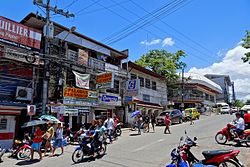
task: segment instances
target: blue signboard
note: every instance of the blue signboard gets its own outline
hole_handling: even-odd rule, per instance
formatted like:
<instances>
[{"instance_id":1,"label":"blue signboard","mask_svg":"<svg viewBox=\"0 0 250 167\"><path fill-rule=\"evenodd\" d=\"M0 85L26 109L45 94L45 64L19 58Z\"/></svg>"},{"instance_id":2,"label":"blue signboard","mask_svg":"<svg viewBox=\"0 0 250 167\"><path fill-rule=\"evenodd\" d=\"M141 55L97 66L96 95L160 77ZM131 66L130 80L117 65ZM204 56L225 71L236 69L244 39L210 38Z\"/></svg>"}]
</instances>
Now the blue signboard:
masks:
<instances>
[{"instance_id":1,"label":"blue signboard","mask_svg":"<svg viewBox=\"0 0 250 167\"><path fill-rule=\"evenodd\" d=\"M117 96L107 95L102 95L101 97L101 101L106 102L117 102L118 101L118 97Z\"/></svg>"},{"instance_id":2,"label":"blue signboard","mask_svg":"<svg viewBox=\"0 0 250 167\"><path fill-rule=\"evenodd\" d=\"M133 79L135 80L130 80L126 82L126 95L131 96L136 96L138 93L140 86L140 80L138 79Z\"/></svg>"},{"instance_id":3,"label":"blue signboard","mask_svg":"<svg viewBox=\"0 0 250 167\"><path fill-rule=\"evenodd\" d=\"M131 96L125 96L125 102L129 102L133 101L133 97Z\"/></svg>"}]
</instances>

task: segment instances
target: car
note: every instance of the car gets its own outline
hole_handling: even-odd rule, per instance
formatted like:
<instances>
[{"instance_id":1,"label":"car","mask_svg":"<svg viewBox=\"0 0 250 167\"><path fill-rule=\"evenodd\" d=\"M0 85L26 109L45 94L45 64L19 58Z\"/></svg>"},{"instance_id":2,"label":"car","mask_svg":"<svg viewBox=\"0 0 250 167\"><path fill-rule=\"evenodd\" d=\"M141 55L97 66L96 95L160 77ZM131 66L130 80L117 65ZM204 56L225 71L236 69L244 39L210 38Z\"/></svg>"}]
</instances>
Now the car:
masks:
<instances>
[{"instance_id":1,"label":"car","mask_svg":"<svg viewBox=\"0 0 250 167\"><path fill-rule=\"evenodd\" d=\"M191 110L192 112L192 120L199 119L200 118L200 114L196 108L186 108L185 111L185 119L188 119L189 118L189 114Z\"/></svg>"},{"instance_id":2,"label":"car","mask_svg":"<svg viewBox=\"0 0 250 167\"><path fill-rule=\"evenodd\" d=\"M171 121L171 123L175 124L176 123L182 123L183 121L182 112L179 110L175 109L173 110L169 110L161 112L156 118L156 125L165 125L165 117L167 113L170 117Z\"/></svg>"},{"instance_id":3,"label":"car","mask_svg":"<svg viewBox=\"0 0 250 167\"><path fill-rule=\"evenodd\" d=\"M231 112L234 113L238 112L238 108L236 107L232 107Z\"/></svg>"},{"instance_id":4,"label":"car","mask_svg":"<svg viewBox=\"0 0 250 167\"><path fill-rule=\"evenodd\" d=\"M221 111L220 109L221 114L230 114L230 107L228 106L225 106L221 107Z\"/></svg>"}]
</instances>

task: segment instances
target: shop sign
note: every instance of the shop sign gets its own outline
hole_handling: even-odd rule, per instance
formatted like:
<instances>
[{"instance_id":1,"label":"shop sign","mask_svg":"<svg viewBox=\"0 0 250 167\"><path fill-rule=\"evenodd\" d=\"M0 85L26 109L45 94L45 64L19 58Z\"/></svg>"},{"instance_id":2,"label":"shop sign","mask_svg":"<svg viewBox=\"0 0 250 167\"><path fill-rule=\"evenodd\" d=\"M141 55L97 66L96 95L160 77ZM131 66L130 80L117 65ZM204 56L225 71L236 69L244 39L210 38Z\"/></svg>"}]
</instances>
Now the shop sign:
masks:
<instances>
[{"instance_id":1,"label":"shop sign","mask_svg":"<svg viewBox=\"0 0 250 167\"><path fill-rule=\"evenodd\" d=\"M124 100L126 103L131 102L133 101L133 97L131 96L125 96L125 100Z\"/></svg>"},{"instance_id":2,"label":"shop sign","mask_svg":"<svg viewBox=\"0 0 250 167\"><path fill-rule=\"evenodd\" d=\"M15 46L24 48L29 49L31 48L40 49L41 38L42 36L41 32L37 30L26 26L16 22L8 19L4 17L0 16L0 41L10 44L11 44Z\"/></svg>"},{"instance_id":3,"label":"shop sign","mask_svg":"<svg viewBox=\"0 0 250 167\"><path fill-rule=\"evenodd\" d=\"M74 88L65 88L64 91L64 97L80 98L86 98L84 99L88 98L88 90L84 89Z\"/></svg>"},{"instance_id":4,"label":"shop sign","mask_svg":"<svg viewBox=\"0 0 250 167\"><path fill-rule=\"evenodd\" d=\"M98 99L98 92L94 91L90 91L89 89L88 94L88 98L94 99Z\"/></svg>"},{"instance_id":5,"label":"shop sign","mask_svg":"<svg viewBox=\"0 0 250 167\"><path fill-rule=\"evenodd\" d=\"M140 88L140 80L138 79L134 79L132 80L128 80L126 83L126 95L131 96L135 96L137 95Z\"/></svg>"},{"instance_id":6,"label":"shop sign","mask_svg":"<svg viewBox=\"0 0 250 167\"><path fill-rule=\"evenodd\" d=\"M36 106L34 105L27 105L27 115L31 116L35 115L36 111Z\"/></svg>"},{"instance_id":7,"label":"shop sign","mask_svg":"<svg viewBox=\"0 0 250 167\"><path fill-rule=\"evenodd\" d=\"M98 99L85 99L69 98L64 98L63 100L63 104L74 105L89 106L97 106L98 104Z\"/></svg>"},{"instance_id":8,"label":"shop sign","mask_svg":"<svg viewBox=\"0 0 250 167\"><path fill-rule=\"evenodd\" d=\"M97 74L96 79L96 85L97 89L103 89L110 88L114 88L114 74L111 72L107 72L109 73L105 73Z\"/></svg>"},{"instance_id":9,"label":"shop sign","mask_svg":"<svg viewBox=\"0 0 250 167\"><path fill-rule=\"evenodd\" d=\"M65 114L64 113L65 107L63 106L51 106L51 113Z\"/></svg>"},{"instance_id":10,"label":"shop sign","mask_svg":"<svg viewBox=\"0 0 250 167\"><path fill-rule=\"evenodd\" d=\"M120 96L113 95L107 94L101 94L99 97L99 102L102 104L116 106L121 106L121 100Z\"/></svg>"},{"instance_id":11,"label":"shop sign","mask_svg":"<svg viewBox=\"0 0 250 167\"><path fill-rule=\"evenodd\" d=\"M82 107L78 109L78 114L81 115L85 115L85 114L90 112L90 107Z\"/></svg>"},{"instance_id":12,"label":"shop sign","mask_svg":"<svg viewBox=\"0 0 250 167\"><path fill-rule=\"evenodd\" d=\"M21 51L13 50L15 49L6 48L6 50L4 54L3 53L3 57L9 59L18 61L31 64L37 65L42 64L42 61L40 61L39 56L29 54L20 52Z\"/></svg>"},{"instance_id":13,"label":"shop sign","mask_svg":"<svg viewBox=\"0 0 250 167\"><path fill-rule=\"evenodd\" d=\"M78 109L73 109L65 108L64 115L65 116L78 116Z\"/></svg>"}]
</instances>

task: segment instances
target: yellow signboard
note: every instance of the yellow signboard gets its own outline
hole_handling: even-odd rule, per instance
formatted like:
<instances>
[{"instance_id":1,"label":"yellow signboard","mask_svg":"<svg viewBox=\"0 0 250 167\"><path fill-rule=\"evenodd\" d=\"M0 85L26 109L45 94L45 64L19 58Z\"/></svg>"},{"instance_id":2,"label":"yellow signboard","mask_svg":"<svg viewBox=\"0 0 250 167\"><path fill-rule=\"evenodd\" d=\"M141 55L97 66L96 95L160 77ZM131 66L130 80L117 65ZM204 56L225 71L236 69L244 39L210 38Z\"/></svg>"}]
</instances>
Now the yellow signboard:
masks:
<instances>
[{"instance_id":1,"label":"yellow signboard","mask_svg":"<svg viewBox=\"0 0 250 167\"><path fill-rule=\"evenodd\" d=\"M114 76L112 72L108 72L110 73L102 73L97 75L96 78L96 82L97 88L113 88L114 78Z\"/></svg>"},{"instance_id":2,"label":"yellow signboard","mask_svg":"<svg viewBox=\"0 0 250 167\"><path fill-rule=\"evenodd\" d=\"M88 98L88 90L84 89L74 88L65 88L64 91L64 97L68 97L79 98Z\"/></svg>"}]
</instances>

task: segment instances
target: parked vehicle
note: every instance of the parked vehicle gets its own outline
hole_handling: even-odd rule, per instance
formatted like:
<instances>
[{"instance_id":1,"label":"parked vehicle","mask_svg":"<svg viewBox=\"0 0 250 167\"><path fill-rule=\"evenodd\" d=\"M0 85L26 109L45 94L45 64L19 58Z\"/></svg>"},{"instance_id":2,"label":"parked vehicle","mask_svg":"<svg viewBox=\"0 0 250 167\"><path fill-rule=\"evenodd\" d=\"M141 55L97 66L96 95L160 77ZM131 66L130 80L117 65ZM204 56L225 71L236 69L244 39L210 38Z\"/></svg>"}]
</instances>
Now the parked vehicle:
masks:
<instances>
[{"instance_id":1,"label":"parked vehicle","mask_svg":"<svg viewBox=\"0 0 250 167\"><path fill-rule=\"evenodd\" d=\"M12 149L10 149L11 154L10 157L14 157L15 158L24 160L25 159L29 159L31 155L31 146L30 146L32 142L29 136L28 135L27 133L22 141L20 140L15 140Z\"/></svg>"},{"instance_id":2,"label":"parked vehicle","mask_svg":"<svg viewBox=\"0 0 250 167\"><path fill-rule=\"evenodd\" d=\"M233 141L239 144L244 143L248 146L250 146L250 130L244 130L243 134L237 138L235 136L233 132L233 128L234 129L236 128L234 124L235 123L228 123L226 127L225 127L216 134L215 139L218 144L224 144L229 141Z\"/></svg>"},{"instance_id":3,"label":"parked vehicle","mask_svg":"<svg viewBox=\"0 0 250 167\"><path fill-rule=\"evenodd\" d=\"M232 107L231 110L232 113L234 113L238 112L238 108L236 107Z\"/></svg>"},{"instance_id":4,"label":"parked vehicle","mask_svg":"<svg viewBox=\"0 0 250 167\"><path fill-rule=\"evenodd\" d=\"M184 144L181 147L181 156L184 161L188 162L189 166L196 167L211 167L216 166L218 167L223 166L228 166L243 167L243 164L237 159L237 155L241 152L238 150L217 150L203 151L202 153L205 159L201 160L199 160L192 154L191 149L193 147L197 146L196 140L198 139L195 136L193 140L187 136L186 137Z\"/></svg>"},{"instance_id":5,"label":"parked vehicle","mask_svg":"<svg viewBox=\"0 0 250 167\"><path fill-rule=\"evenodd\" d=\"M1 144L0 147L0 164L2 161L2 157L6 150L1 147Z\"/></svg>"},{"instance_id":6,"label":"parked vehicle","mask_svg":"<svg viewBox=\"0 0 250 167\"><path fill-rule=\"evenodd\" d=\"M182 113L180 110L176 109L172 110L168 110L160 113L159 116L156 117L156 125L165 125L165 118L166 114L169 114L170 115L171 123L175 124L176 123L181 123L183 122L183 118Z\"/></svg>"},{"instance_id":7,"label":"parked vehicle","mask_svg":"<svg viewBox=\"0 0 250 167\"><path fill-rule=\"evenodd\" d=\"M122 132L121 127L122 127L122 123L118 122L120 123L117 123L117 124L114 131L115 131L115 132L117 136L121 136Z\"/></svg>"},{"instance_id":8,"label":"parked vehicle","mask_svg":"<svg viewBox=\"0 0 250 167\"><path fill-rule=\"evenodd\" d=\"M198 119L200 118L200 114L196 108L189 108L185 109L185 119L188 120L190 119L189 116L190 111L192 111L192 118L193 120Z\"/></svg>"},{"instance_id":9,"label":"parked vehicle","mask_svg":"<svg viewBox=\"0 0 250 167\"><path fill-rule=\"evenodd\" d=\"M223 106L220 111L222 115L223 114L230 114L231 110L230 112L230 107L228 106Z\"/></svg>"},{"instance_id":10,"label":"parked vehicle","mask_svg":"<svg viewBox=\"0 0 250 167\"><path fill-rule=\"evenodd\" d=\"M89 135L86 131L86 133L82 135L82 139L80 143L79 141L80 146L76 148L72 155L72 160L74 163L78 163L85 160L85 159L89 158L92 153L91 152L91 146L90 144L93 140L94 139L90 137L90 133ZM97 153L98 156L102 156L105 155L106 151L106 146L107 144L105 139L104 139L101 141L99 140L94 143L94 152Z\"/></svg>"}]
</instances>

